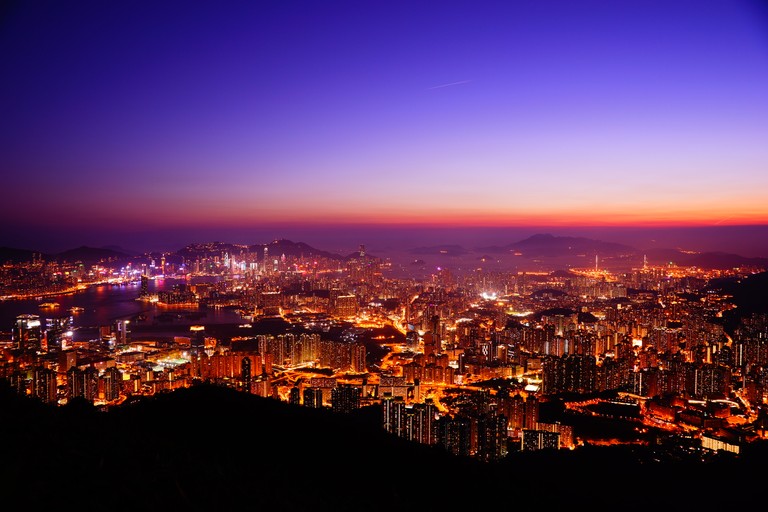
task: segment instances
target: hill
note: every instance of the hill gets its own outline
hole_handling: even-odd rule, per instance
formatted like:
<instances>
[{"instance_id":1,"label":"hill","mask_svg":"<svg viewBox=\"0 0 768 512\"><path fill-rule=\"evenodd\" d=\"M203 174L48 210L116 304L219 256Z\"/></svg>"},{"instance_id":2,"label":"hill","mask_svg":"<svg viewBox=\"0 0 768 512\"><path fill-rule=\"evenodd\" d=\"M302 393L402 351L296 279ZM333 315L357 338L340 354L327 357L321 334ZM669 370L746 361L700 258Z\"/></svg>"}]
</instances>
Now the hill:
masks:
<instances>
[{"instance_id":1,"label":"hill","mask_svg":"<svg viewBox=\"0 0 768 512\"><path fill-rule=\"evenodd\" d=\"M668 511L679 507L738 506L758 502L762 473L754 469L766 459L764 449L745 460L729 458L707 463L654 463L653 453L642 447L587 447L571 451L517 453L496 464L451 456L438 448L409 443L381 430L379 409L373 406L348 415L298 406L209 385L200 385L129 402L105 412L78 400L66 406L50 407L16 395L5 385L0 391L0 403L6 420L0 423L0 434L4 440L1 476L5 500L35 510L59 506L63 500L74 499L79 510L205 510L252 509L340 511L442 510L506 508L558 509L587 506L592 510L647 510L650 504Z\"/></svg>"},{"instance_id":2,"label":"hill","mask_svg":"<svg viewBox=\"0 0 768 512\"><path fill-rule=\"evenodd\" d=\"M12 263L29 262L36 258L41 257L46 260L48 256L39 252L26 249L21 249L6 247L0 247L0 263Z\"/></svg>"},{"instance_id":3,"label":"hill","mask_svg":"<svg viewBox=\"0 0 768 512\"><path fill-rule=\"evenodd\" d=\"M590 255L599 254L603 256L618 256L637 253L637 250L629 246L581 237L557 236L549 234L537 234L523 240L503 246L491 246L478 249L479 252L517 252L526 257L555 257L571 255Z\"/></svg>"}]
</instances>

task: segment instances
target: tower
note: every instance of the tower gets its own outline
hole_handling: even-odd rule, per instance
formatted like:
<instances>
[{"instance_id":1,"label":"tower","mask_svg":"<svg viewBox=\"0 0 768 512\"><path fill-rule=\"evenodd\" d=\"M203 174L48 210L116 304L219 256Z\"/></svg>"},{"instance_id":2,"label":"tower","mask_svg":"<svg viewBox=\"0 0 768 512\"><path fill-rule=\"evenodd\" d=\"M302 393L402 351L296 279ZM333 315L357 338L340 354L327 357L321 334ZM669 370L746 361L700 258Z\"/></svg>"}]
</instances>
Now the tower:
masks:
<instances>
[{"instance_id":1,"label":"tower","mask_svg":"<svg viewBox=\"0 0 768 512\"><path fill-rule=\"evenodd\" d=\"M13 334L14 343L17 348L24 349L39 350L41 347L41 323L39 315L27 314L23 314L16 317L16 323Z\"/></svg>"},{"instance_id":2,"label":"tower","mask_svg":"<svg viewBox=\"0 0 768 512\"><path fill-rule=\"evenodd\" d=\"M128 342L128 337L130 333L129 326L130 320L118 320L116 323L116 343L119 345L126 345Z\"/></svg>"}]
</instances>

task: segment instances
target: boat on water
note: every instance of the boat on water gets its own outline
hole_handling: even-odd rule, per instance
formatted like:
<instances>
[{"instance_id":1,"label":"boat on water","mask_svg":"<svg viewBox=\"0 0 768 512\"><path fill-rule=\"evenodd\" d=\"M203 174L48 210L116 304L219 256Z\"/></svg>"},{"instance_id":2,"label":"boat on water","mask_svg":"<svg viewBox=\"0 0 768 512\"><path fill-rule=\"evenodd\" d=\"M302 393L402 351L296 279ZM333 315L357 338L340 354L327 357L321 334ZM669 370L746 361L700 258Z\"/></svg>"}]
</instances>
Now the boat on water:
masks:
<instances>
[{"instance_id":1,"label":"boat on water","mask_svg":"<svg viewBox=\"0 0 768 512\"><path fill-rule=\"evenodd\" d=\"M74 306L68 309L72 313L79 313L84 311L84 307Z\"/></svg>"},{"instance_id":2,"label":"boat on water","mask_svg":"<svg viewBox=\"0 0 768 512\"><path fill-rule=\"evenodd\" d=\"M46 309L53 309L58 307L61 305L57 302L44 302L37 305L41 308Z\"/></svg>"}]
</instances>

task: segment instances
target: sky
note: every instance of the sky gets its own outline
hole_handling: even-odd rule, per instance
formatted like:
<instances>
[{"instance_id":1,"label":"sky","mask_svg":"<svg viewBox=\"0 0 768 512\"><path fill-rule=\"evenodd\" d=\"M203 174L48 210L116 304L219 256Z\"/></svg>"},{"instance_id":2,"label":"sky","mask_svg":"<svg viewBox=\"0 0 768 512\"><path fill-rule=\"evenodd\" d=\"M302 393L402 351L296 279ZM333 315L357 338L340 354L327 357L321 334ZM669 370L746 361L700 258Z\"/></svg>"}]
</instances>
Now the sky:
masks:
<instances>
[{"instance_id":1,"label":"sky","mask_svg":"<svg viewBox=\"0 0 768 512\"><path fill-rule=\"evenodd\" d=\"M441 234L481 227L500 233L545 228L570 233L579 228L709 228L768 225L768 4L758 1L733 0L659 1L340 1L71 1L6 1L0 11L0 167L2 187L0 245L58 251L82 245L160 245L195 241L292 236L329 236L347 229L356 234L385 230L434 228Z\"/></svg>"}]
</instances>

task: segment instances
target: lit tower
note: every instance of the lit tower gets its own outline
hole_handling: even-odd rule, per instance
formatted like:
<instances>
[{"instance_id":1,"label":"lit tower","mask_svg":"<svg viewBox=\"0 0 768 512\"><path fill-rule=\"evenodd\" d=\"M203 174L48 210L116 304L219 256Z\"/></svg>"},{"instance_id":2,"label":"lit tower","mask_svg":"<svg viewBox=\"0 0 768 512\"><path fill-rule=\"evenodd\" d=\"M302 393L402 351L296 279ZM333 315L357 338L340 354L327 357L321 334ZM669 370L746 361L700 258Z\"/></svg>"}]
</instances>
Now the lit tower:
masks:
<instances>
[{"instance_id":1,"label":"lit tower","mask_svg":"<svg viewBox=\"0 0 768 512\"><path fill-rule=\"evenodd\" d=\"M40 316L31 314L23 314L16 317L16 325L13 333L14 343L17 348L24 349L41 350L42 334Z\"/></svg>"}]
</instances>

